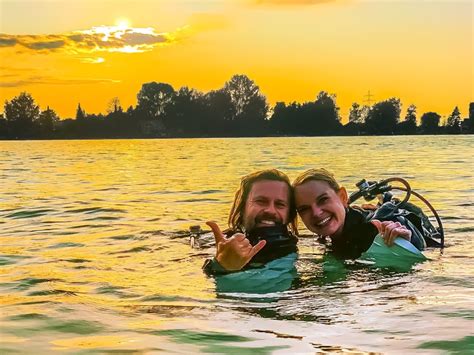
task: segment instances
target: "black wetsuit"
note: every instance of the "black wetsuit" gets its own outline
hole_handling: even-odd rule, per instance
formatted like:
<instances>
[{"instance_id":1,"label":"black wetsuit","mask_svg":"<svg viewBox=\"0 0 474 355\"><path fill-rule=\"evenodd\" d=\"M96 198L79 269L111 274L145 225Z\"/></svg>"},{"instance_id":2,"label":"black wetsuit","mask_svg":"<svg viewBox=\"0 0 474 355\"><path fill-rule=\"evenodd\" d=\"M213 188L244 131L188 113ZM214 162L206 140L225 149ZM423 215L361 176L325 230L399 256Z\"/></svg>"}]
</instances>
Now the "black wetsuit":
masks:
<instances>
[{"instance_id":1,"label":"black wetsuit","mask_svg":"<svg viewBox=\"0 0 474 355\"><path fill-rule=\"evenodd\" d=\"M342 258L351 259L357 258L371 246L375 237L378 233L377 228L371 223L368 220L369 213L365 210L349 207L346 212L344 227L341 235L332 239L329 248L335 255Z\"/></svg>"}]
</instances>

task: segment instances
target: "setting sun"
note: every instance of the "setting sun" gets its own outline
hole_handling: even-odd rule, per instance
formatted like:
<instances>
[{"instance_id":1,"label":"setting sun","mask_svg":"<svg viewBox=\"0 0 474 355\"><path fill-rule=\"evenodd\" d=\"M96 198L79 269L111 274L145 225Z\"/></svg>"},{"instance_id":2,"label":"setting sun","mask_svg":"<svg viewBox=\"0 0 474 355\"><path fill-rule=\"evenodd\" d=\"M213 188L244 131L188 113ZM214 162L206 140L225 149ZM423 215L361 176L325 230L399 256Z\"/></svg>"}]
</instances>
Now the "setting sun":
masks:
<instances>
[{"instance_id":1,"label":"setting sun","mask_svg":"<svg viewBox=\"0 0 474 355\"><path fill-rule=\"evenodd\" d=\"M129 20L125 18L120 18L116 20L115 23L116 26L122 29L125 29L130 28L131 24Z\"/></svg>"}]
</instances>

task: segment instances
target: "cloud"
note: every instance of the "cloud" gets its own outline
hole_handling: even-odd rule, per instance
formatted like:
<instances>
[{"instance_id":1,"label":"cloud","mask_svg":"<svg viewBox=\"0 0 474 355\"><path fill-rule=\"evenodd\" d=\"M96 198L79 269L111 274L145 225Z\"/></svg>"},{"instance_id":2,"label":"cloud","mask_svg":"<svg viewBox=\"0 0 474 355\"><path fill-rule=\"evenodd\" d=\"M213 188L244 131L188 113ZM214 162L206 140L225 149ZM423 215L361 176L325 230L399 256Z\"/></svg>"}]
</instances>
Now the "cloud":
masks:
<instances>
[{"instance_id":1,"label":"cloud","mask_svg":"<svg viewBox=\"0 0 474 355\"><path fill-rule=\"evenodd\" d=\"M96 52L110 52L139 53L153 50L155 47L170 44L176 41L180 29L169 33L157 33L154 28L126 28L122 26L98 26L87 30L75 31L70 33L60 34L38 35L18 35L0 34L0 49L5 48L19 46L35 52L42 53L57 52L59 51L76 54L88 54Z\"/></svg>"},{"instance_id":2,"label":"cloud","mask_svg":"<svg viewBox=\"0 0 474 355\"><path fill-rule=\"evenodd\" d=\"M66 43L66 42L62 40L58 40L56 41L35 42L31 43L25 43L24 46L30 49L37 50L41 50L43 49L48 50L52 50L64 47Z\"/></svg>"},{"instance_id":3,"label":"cloud","mask_svg":"<svg viewBox=\"0 0 474 355\"><path fill-rule=\"evenodd\" d=\"M90 84L102 84L119 83L121 80L105 79L82 78L60 79L51 77L35 76L31 76L31 77L19 80L7 82L0 82L0 87L4 87L8 88L15 87L19 87L31 85L67 85Z\"/></svg>"},{"instance_id":4,"label":"cloud","mask_svg":"<svg viewBox=\"0 0 474 355\"><path fill-rule=\"evenodd\" d=\"M140 33L128 32L123 35L122 39L127 43L132 46L137 45L152 45L154 44L166 42L166 38L162 36L160 37L155 36L151 34L144 33Z\"/></svg>"},{"instance_id":5,"label":"cloud","mask_svg":"<svg viewBox=\"0 0 474 355\"><path fill-rule=\"evenodd\" d=\"M81 58L81 62L83 63L94 64L100 64L105 62L105 59L101 57L94 58L84 57L86 58Z\"/></svg>"},{"instance_id":6,"label":"cloud","mask_svg":"<svg viewBox=\"0 0 474 355\"><path fill-rule=\"evenodd\" d=\"M15 74L0 74L0 78L4 79L5 78L17 77L17 75Z\"/></svg>"},{"instance_id":7,"label":"cloud","mask_svg":"<svg viewBox=\"0 0 474 355\"><path fill-rule=\"evenodd\" d=\"M24 67L16 67L4 66L0 66L0 72L9 72L9 74L4 74L1 76L8 75L13 75L13 73L27 73L32 71L36 69L32 68Z\"/></svg>"},{"instance_id":8,"label":"cloud","mask_svg":"<svg viewBox=\"0 0 474 355\"><path fill-rule=\"evenodd\" d=\"M15 38L11 38L7 35L0 34L0 48L3 47L9 47L14 46L17 42Z\"/></svg>"}]
</instances>

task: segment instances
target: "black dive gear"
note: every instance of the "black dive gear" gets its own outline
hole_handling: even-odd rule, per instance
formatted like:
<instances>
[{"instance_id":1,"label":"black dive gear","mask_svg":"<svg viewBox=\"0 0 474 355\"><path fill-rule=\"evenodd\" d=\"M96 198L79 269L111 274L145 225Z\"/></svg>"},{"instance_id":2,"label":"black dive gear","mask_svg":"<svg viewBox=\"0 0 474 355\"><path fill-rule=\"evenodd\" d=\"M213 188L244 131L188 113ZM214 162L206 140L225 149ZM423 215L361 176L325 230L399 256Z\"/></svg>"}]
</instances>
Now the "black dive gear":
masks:
<instances>
[{"instance_id":1,"label":"black dive gear","mask_svg":"<svg viewBox=\"0 0 474 355\"><path fill-rule=\"evenodd\" d=\"M328 247L336 257L346 259L356 259L360 257L362 253L368 250L373 243L375 238L378 233L377 227L368 221L371 212L355 206L356 207L347 207L345 216L343 229L341 235L335 238L326 239L326 237L320 238L320 242L327 245Z\"/></svg>"},{"instance_id":2,"label":"black dive gear","mask_svg":"<svg viewBox=\"0 0 474 355\"><path fill-rule=\"evenodd\" d=\"M251 262L264 263L284 256L297 251L297 237L290 233L286 225L281 224L277 224L273 226L256 227L246 233L246 237L250 242L252 246L256 245L260 240L266 240L266 245L252 258Z\"/></svg>"},{"instance_id":3,"label":"black dive gear","mask_svg":"<svg viewBox=\"0 0 474 355\"><path fill-rule=\"evenodd\" d=\"M349 196L349 205L363 196L367 202L377 197L379 198L379 207L369 219L377 219L383 221L397 221L408 227L412 230L412 243L421 251L423 242L429 247L444 247L444 232L441 220L437 212L427 200L420 194L412 190L409 184L405 179L393 177L378 182L362 180L355 185L360 189ZM427 216L423 212L420 208L408 202L412 194L426 204L433 214L438 224L438 228L434 227ZM399 190L407 193L402 201L395 199L390 192L392 190ZM405 187L395 187L388 184L391 182L401 182Z\"/></svg>"}]
</instances>

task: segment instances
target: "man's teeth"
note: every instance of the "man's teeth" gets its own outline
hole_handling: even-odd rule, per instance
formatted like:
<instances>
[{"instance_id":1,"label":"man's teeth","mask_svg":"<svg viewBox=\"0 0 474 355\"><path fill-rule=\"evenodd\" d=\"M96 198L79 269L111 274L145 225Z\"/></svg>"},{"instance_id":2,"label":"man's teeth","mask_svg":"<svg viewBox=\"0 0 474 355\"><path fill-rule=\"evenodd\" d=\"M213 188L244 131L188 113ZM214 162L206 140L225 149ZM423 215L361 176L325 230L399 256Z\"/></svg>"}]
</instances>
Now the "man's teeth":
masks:
<instances>
[{"instance_id":1,"label":"man's teeth","mask_svg":"<svg viewBox=\"0 0 474 355\"><path fill-rule=\"evenodd\" d=\"M316 224L319 226L321 226L327 223L331 218L332 217L328 217L326 218Z\"/></svg>"},{"instance_id":2,"label":"man's teeth","mask_svg":"<svg viewBox=\"0 0 474 355\"><path fill-rule=\"evenodd\" d=\"M261 224L274 226L275 225L275 221L265 220L261 220L260 223Z\"/></svg>"}]
</instances>

